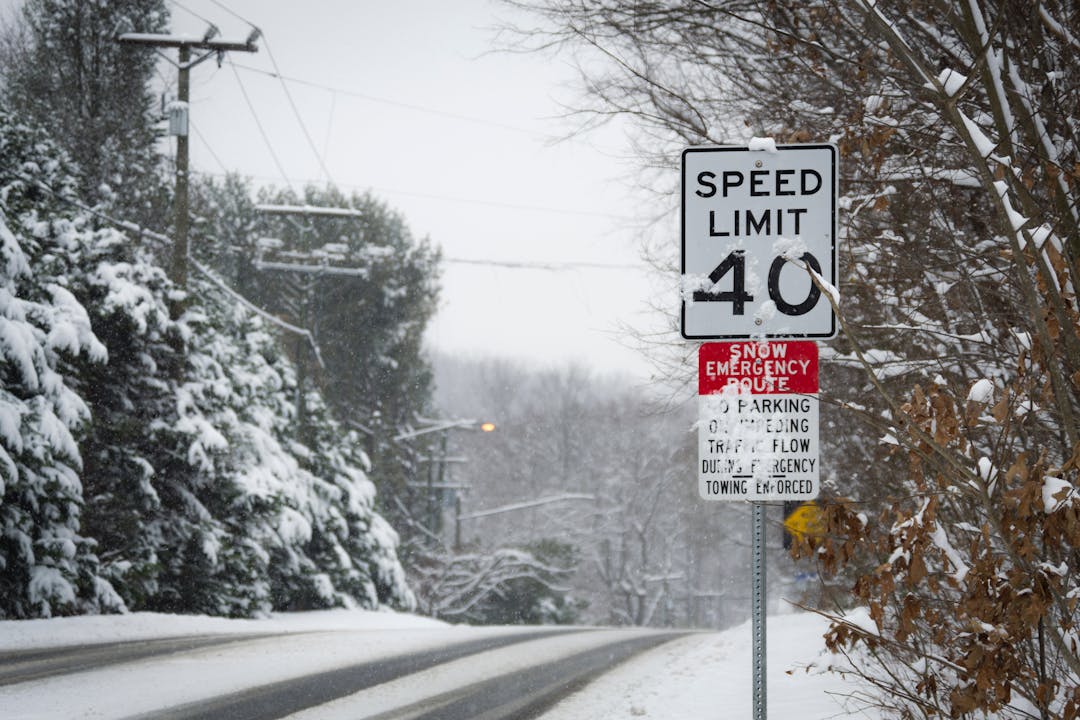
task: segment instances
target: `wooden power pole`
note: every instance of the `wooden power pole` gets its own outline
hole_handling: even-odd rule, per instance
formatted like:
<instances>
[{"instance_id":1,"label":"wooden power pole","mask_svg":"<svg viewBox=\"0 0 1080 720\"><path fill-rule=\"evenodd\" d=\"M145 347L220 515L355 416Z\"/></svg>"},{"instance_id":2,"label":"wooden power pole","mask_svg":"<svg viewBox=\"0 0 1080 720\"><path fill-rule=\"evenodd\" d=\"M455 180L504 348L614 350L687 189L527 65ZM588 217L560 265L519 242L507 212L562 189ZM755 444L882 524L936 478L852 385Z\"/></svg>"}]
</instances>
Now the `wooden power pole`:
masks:
<instances>
[{"instance_id":1,"label":"wooden power pole","mask_svg":"<svg viewBox=\"0 0 1080 720\"><path fill-rule=\"evenodd\" d=\"M190 69L211 57L216 56L220 61L226 51L256 52L258 48L254 44L260 33L256 28L244 41L214 40L218 29L212 27L203 37L157 34L127 33L117 36L118 42L155 48L177 48L179 77L178 84L178 101L175 107L175 117L170 117L170 133L177 136L177 147L174 212L175 237L169 272L170 279L181 289L186 288L189 245L188 171L189 167L188 124L188 110L190 83L189 75ZM192 50L203 52L192 61Z\"/></svg>"},{"instance_id":2,"label":"wooden power pole","mask_svg":"<svg viewBox=\"0 0 1080 720\"><path fill-rule=\"evenodd\" d=\"M254 262L256 269L291 273L294 277L298 289L295 307L290 308L293 321L312 332L312 337L316 336L317 317L313 317L310 302L315 293L317 283L324 275L363 277L368 273L362 268L338 267L323 263L309 262L264 262L261 257ZM282 217L291 222L303 238L310 227L295 218L347 218L358 219L364 216L361 211L351 208L323 207L298 205L257 204L256 210L266 215ZM303 442L308 442L307 431L308 424L305 397L305 387L307 376L306 349L305 344L297 343L295 361L297 373L296 406L296 426L299 439Z\"/></svg>"}]
</instances>

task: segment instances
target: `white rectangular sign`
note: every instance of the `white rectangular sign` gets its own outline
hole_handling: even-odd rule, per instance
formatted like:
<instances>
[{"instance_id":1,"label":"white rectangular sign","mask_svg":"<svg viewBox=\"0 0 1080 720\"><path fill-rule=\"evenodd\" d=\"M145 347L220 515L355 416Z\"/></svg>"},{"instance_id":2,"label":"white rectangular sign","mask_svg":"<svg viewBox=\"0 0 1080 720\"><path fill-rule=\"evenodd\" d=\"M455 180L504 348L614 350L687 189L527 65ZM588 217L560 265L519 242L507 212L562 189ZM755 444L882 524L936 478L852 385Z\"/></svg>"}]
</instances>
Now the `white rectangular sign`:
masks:
<instances>
[{"instance_id":1,"label":"white rectangular sign","mask_svg":"<svg viewBox=\"0 0 1080 720\"><path fill-rule=\"evenodd\" d=\"M836 234L837 182L837 148L832 145L768 145L767 151L743 147L694 147L684 150L682 160L682 333L685 339L796 338L830 338L837 333L831 305L811 279L807 267L813 269L829 286L837 283Z\"/></svg>"},{"instance_id":2,"label":"white rectangular sign","mask_svg":"<svg viewBox=\"0 0 1080 720\"><path fill-rule=\"evenodd\" d=\"M818 355L816 343L807 341L777 342L704 343L699 350L699 495L706 500L810 500L817 497L820 485L818 394Z\"/></svg>"}]
</instances>

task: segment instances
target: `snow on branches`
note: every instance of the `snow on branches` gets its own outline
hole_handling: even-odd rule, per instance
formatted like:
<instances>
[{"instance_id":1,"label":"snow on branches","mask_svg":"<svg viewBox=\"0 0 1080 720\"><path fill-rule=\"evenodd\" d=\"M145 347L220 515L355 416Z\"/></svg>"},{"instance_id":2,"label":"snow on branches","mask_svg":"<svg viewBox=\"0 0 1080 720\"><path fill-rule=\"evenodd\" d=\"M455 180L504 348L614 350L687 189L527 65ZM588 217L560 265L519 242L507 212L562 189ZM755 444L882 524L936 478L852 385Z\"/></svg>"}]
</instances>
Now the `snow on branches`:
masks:
<instances>
[{"instance_id":1,"label":"snow on branches","mask_svg":"<svg viewBox=\"0 0 1080 720\"><path fill-rule=\"evenodd\" d=\"M854 585L852 595L829 598L862 605L855 623L836 613L829 646L849 655L849 668L877 690L863 699L906 718L995 712L998 717L1077 717L1080 712L1080 656L1075 627L1080 567L1075 499L1080 459L1080 309L1076 295L1080 255L1080 66L1078 19L1073 5L1059 0L998 4L969 0L911 4L892 0L844 0L786 4L723 0L707 3L521 1L552 22L536 47L569 46L579 55L588 113L599 122L616 115L628 118L642 133L642 165L673 178L678 151L687 144L742 144L750 134L791 142L834 141L840 149L842 336L822 350L825 423L830 423L822 466L835 466L834 488L855 498L829 502L829 535L816 544L796 544L797 552Z\"/></svg>"},{"instance_id":2,"label":"snow on branches","mask_svg":"<svg viewBox=\"0 0 1080 720\"><path fill-rule=\"evenodd\" d=\"M170 318L169 299L175 290L147 247L113 228L94 228L98 215L76 199L59 153L36 132L0 112L0 452L0 617L29 617L104 611L151 610L251 616L285 608L413 606L396 553L397 536L374 510L375 490L362 469L367 463L354 433L344 432L331 418L317 389L308 391L312 434L300 443L293 428L296 373L267 324L212 284L196 282L197 295L182 318Z\"/></svg>"}]
</instances>

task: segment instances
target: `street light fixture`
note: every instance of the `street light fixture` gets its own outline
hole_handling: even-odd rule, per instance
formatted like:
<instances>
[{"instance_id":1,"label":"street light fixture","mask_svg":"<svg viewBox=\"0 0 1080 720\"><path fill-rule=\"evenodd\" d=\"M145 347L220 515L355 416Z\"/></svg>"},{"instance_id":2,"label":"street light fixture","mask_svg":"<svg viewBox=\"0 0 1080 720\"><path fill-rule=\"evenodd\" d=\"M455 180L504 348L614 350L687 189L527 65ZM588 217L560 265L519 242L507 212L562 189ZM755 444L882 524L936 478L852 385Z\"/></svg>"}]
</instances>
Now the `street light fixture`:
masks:
<instances>
[{"instance_id":1,"label":"street light fixture","mask_svg":"<svg viewBox=\"0 0 1080 720\"><path fill-rule=\"evenodd\" d=\"M438 420L424 421L434 423L429 426L404 432L394 436L393 441L399 441L409 439L433 432L445 431L453 429L480 430L484 432L491 432L495 430L495 424L489 421L480 422L473 419L455 419L453 420Z\"/></svg>"},{"instance_id":2,"label":"street light fixture","mask_svg":"<svg viewBox=\"0 0 1080 720\"><path fill-rule=\"evenodd\" d=\"M428 460L427 500L428 508L428 530L434 535L437 531L437 512L435 500L436 490L449 489L445 481L447 464L452 460L447 457L447 446L449 431L454 429L477 430L487 433L495 430L495 423L488 421L479 422L473 419L453 419L449 420L418 418L419 422L426 423L427 427L407 431L392 437L395 442L412 439L423 435L437 432L441 433L437 461L432 452ZM460 515L461 500L458 488L454 488L455 515ZM437 479L435 471L435 462L438 463ZM455 545L459 544L459 539L455 538Z\"/></svg>"}]
</instances>

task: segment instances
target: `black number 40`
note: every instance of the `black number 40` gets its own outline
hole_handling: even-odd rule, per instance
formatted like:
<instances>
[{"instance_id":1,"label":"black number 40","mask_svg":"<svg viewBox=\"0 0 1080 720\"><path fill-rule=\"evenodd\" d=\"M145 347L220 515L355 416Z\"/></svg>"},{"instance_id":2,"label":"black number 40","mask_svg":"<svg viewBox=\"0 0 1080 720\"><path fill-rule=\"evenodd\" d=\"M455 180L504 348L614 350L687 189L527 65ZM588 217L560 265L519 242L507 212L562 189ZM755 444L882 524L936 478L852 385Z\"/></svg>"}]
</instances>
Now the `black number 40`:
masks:
<instances>
[{"instance_id":1,"label":"black number 40","mask_svg":"<svg viewBox=\"0 0 1080 720\"><path fill-rule=\"evenodd\" d=\"M731 302L733 315L744 315L745 303L754 301L754 297L745 290L745 252L739 249L729 254L709 275L709 280L715 285L731 271L733 279L732 289L728 291L711 292L698 290L693 293L693 301L698 302ZM815 307L821 297L821 290L812 282L807 297L798 304L791 303L782 297L779 286L780 274L787 262L784 257L776 257L770 267L767 285L769 296L781 313L791 316L796 316L806 314ZM816 274L821 274L821 265L812 253L804 253L800 259L811 267Z\"/></svg>"}]
</instances>

